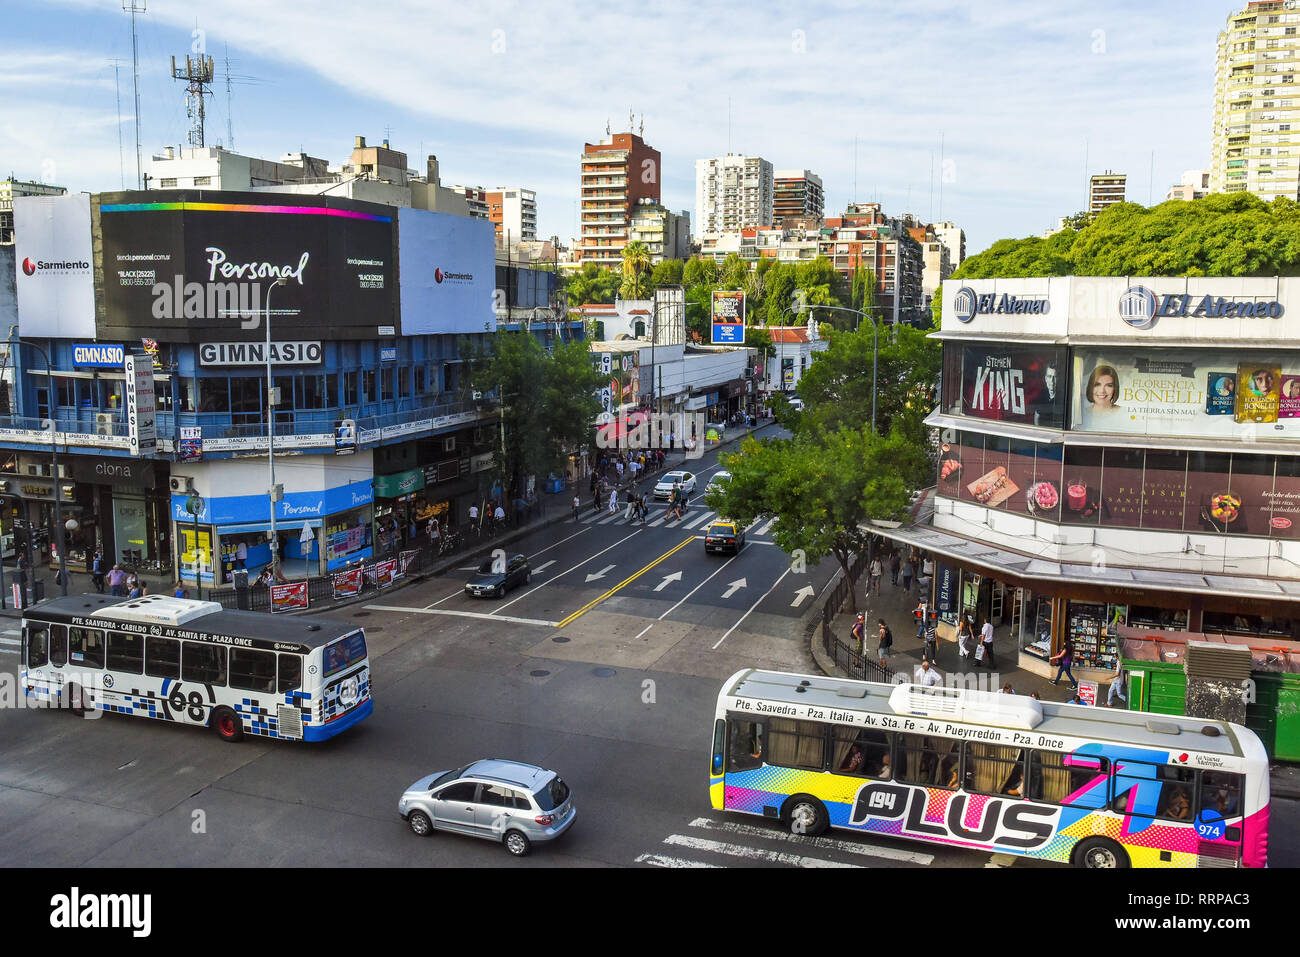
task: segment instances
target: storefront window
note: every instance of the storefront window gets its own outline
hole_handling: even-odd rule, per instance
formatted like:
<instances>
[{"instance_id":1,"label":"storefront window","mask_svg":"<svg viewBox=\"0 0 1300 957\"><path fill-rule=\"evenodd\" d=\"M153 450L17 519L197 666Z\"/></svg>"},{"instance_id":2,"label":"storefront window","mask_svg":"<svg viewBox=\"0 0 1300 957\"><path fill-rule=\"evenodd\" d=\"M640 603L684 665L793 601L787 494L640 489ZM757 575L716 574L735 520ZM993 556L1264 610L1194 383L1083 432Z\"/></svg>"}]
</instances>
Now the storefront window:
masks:
<instances>
[{"instance_id":1,"label":"storefront window","mask_svg":"<svg viewBox=\"0 0 1300 957\"><path fill-rule=\"evenodd\" d=\"M1069 602L1067 606L1067 633L1074 643L1074 663L1076 667L1109 670L1115 670L1117 666L1117 628L1125 624L1128 616L1128 607L1123 605Z\"/></svg>"},{"instance_id":2,"label":"storefront window","mask_svg":"<svg viewBox=\"0 0 1300 957\"><path fill-rule=\"evenodd\" d=\"M1102 481L1102 498L1107 523L1140 528L1144 455L1142 450L1122 448L1109 448L1104 450Z\"/></svg>"},{"instance_id":3,"label":"storefront window","mask_svg":"<svg viewBox=\"0 0 1300 957\"><path fill-rule=\"evenodd\" d=\"M1016 440L1009 443L1008 464L1008 477L1018 490L1004 503L1009 510L1024 513L1028 511L1028 495L1035 482L1036 443Z\"/></svg>"},{"instance_id":4,"label":"storefront window","mask_svg":"<svg viewBox=\"0 0 1300 957\"><path fill-rule=\"evenodd\" d=\"M1095 525L1100 523L1102 511L1102 450L1098 448L1070 446L1065 449L1062 482L1064 486L1062 519L1065 523Z\"/></svg>"},{"instance_id":5,"label":"storefront window","mask_svg":"<svg viewBox=\"0 0 1300 957\"><path fill-rule=\"evenodd\" d=\"M1133 605L1128 608L1127 624L1132 627L1155 630L1187 631L1188 609L1167 609L1144 606Z\"/></svg>"},{"instance_id":6,"label":"storefront window","mask_svg":"<svg viewBox=\"0 0 1300 957\"><path fill-rule=\"evenodd\" d=\"M1052 599L1047 596L1041 596L1023 590L1022 627L1020 638L1022 651L1043 660L1051 658L1052 616Z\"/></svg>"},{"instance_id":7,"label":"storefront window","mask_svg":"<svg viewBox=\"0 0 1300 957\"><path fill-rule=\"evenodd\" d=\"M1240 517L1240 497L1233 494L1230 487L1231 455L1220 453L1190 452L1183 525L1185 530L1206 533L1237 532L1235 527Z\"/></svg>"},{"instance_id":8,"label":"storefront window","mask_svg":"<svg viewBox=\"0 0 1300 957\"><path fill-rule=\"evenodd\" d=\"M325 525L325 543L327 568L333 569L359 555L371 542L371 531L372 509L368 506L363 508L329 517Z\"/></svg>"},{"instance_id":9,"label":"storefront window","mask_svg":"<svg viewBox=\"0 0 1300 957\"><path fill-rule=\"evenodd\" d=\"M199 411L207 413L211 412L226 413L231 411L229 391L229 381L223 377L208 377L199 380Z\"/></svg>"},{"instance_id":10,"label":"storefront window","mask_svg":"<svg viewBox=\"0 0 1300 957\"><path fill-rule=\"evenodd\" d=\"M988 476L984 467L984 452L985 436L980 433L964 431L958 434L957 458L961 466L960 470L950 478L950 485L962 500L971 501L977 500L977 493L984 495L989 486L998 476Z\"/></svg>"},{"instance_id":11,"label":"storefront window","mask_svg":"<svg viewBox=\"0 0 1300 957\"><path fill-rule=\"evenodd\" d=\"M1204 612L1201 631L1208 634L1224 634L1248 637L1271 637L1291 639L1293 634L1293 621L1287 618L1275 618L1219 612Z\"/></svg>"},{"instance_id":12,"label":"storefront window","mask_svg":"<svg viewBox=\"0 0 1300 957\"><path fill-rule=\"evenodd\" d=\"M263 409L263 379L255 376L242 376L229 379L230 399L230 410L234 424L258 424L264 420Z\"/></svg>"},{"instance_id":13,"label":"storefront window","mask_svg":"<svg viewBox=\"0 0 1300 957\"><path fill-rule=\"evenodd\" d=\"M1275 460L1271 455L1236 454L1232 456L1231 486L1217 501L1211 500L1211 518L1232 534L1268 535L1271 529Z\"/></svg>"}]
</instances>

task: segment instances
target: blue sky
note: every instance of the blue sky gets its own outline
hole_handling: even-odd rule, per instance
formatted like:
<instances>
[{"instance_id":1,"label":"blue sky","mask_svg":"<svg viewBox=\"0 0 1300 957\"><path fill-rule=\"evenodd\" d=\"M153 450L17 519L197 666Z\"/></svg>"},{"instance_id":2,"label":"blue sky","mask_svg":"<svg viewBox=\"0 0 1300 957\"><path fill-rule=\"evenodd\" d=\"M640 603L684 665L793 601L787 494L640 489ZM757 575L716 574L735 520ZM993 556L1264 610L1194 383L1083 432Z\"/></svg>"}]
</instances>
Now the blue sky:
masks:
<instances>
[{"instance_id":1,"label":"blue sky","mask_svg":"<svg viewBox=\"0 0 1300 957\"><path fill-rule=\"evenodd\" d=\"M519 185L538 190L539 235L574 236L582 144L628 128L629 109L663 159L663 199L672 209L694 209L694 160L731 151L762 155L779 168L808 168L822 176L832 216L854 199L963 225L971 253L1007 236L1034 235L1085 205L1087 171L1127 171L1129 200L1159 202L1184 169L1208 166L1216 35L1239 2L1058 4L1037 2L779 3L441 3L394 0L372 6L335 0L149 0L138 22L143 157L187 140L184 85L169 78L169 61L201 43L216 61L218 78L208 105L207 141L228 145L228 117L236 151L272 159L299 148L336 164L346 159L356 134L378 144L391 127L391 144L422 170L422 154L438 155L444 184ZM0 76L0 172L96 192L134 184L135 170L130 18L118 0L49 0L7 7ZM229 111L224 79L227 50L233 79ZM112 60L119 60L120 130Z\"/></svg>"}]
</instances>

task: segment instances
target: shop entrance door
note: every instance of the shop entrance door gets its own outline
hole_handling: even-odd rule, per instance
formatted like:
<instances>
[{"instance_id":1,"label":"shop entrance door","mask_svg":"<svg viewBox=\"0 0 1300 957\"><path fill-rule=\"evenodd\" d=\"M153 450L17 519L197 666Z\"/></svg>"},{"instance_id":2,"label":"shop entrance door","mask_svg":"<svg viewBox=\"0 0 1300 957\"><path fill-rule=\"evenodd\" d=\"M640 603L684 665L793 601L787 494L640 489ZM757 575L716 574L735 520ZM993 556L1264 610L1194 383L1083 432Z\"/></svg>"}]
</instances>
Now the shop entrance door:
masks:
<instances>
[{"instance_id":1,"label":"shop entrance door","mask_svg":"<svg viewBox=\"0 0 1300 957\"><path fill-rule=\"evenodd\" d=\"M113 496L113 516L114 520L113 539L118 551L114 556L106 556L110 565L120 562L135 567L143 561L148 552L146 499L142 493L125 494L119 489Z\"/></svg>"}]
</instances>

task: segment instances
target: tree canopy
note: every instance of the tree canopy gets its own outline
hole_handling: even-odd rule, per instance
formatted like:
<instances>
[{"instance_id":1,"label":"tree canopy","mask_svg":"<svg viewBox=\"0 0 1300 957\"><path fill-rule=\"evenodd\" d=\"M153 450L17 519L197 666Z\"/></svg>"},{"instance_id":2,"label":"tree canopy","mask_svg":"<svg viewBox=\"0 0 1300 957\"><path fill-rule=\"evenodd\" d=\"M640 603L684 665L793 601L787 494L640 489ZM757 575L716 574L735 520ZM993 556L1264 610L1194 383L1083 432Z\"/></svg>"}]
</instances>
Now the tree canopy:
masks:
<instances>
[{"instance_id":1,"label":"tree canopy","mask_svg":"<svg viewBox=\"0 0 1300 957\"><path fill-rule=\"evenodd\" d=\"M1192 201L1171 200L1148 208L1130 202L1112 205L1090 220L1066 228L1046 238L1004 239L964 261L951 279L1054 276L1286 276L1300 274L1300 204L1282 197L1268 203L1247 192L1214 194Z\"/></svg>"}]
</instances>

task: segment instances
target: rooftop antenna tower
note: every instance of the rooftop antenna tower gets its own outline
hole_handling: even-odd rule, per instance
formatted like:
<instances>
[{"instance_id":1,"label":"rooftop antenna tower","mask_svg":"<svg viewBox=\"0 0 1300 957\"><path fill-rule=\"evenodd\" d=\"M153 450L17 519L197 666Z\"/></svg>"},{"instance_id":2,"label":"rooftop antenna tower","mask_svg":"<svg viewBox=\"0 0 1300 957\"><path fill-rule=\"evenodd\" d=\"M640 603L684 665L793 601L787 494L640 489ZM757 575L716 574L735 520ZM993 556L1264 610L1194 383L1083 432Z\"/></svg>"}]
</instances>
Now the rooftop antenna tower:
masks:
<instances>
[{"instance_id":1,"label":"rooftop antenna tower","mask_svg":"<svg viewBox=\"0 0 1300 957\"><path fill-rule=\"evenodd\" d=\"M134 88L134 106L137 176L137 190L143 187L140 139L140 108L138 54L138 46L136 28L136 14L146 12L146 0L131 0L123 0L123 10L131 14Z\"/></svg>"},{"instance_id":2,"label":"rooftop antenna tower","mask_svg":"<svg viewBox=\"0 0 1300 957\"><path fill-rule=\"evenodd\" d=\"M205 120L205 108L204 97L211 94L210 87L214 79L213 57L200 54L193 56L186 55L184 69L177 69L175 57L171 57L171 69L173 78L187 82L187 114L192 122L188 137L189 146L201 148L204 146Z\"/></svg>"},{"instance_id":3,"label":"rooftop antenna tower","mask_svg":"<svg viewBox=\"0 0 1300 957\"><path fill-rule=\"evenodd\" d=\"M119 60L113 59L116 97L119 140L120 188L125 191L124 156L124 150L121 123L120 89L119 78Z\"/></svg>"},{"instance_id":4,"label":"rooftop antenna tower","mask_svg":"<svg viewBox=\"0 0 1300 957\"><path fill-rule=\"evenodd\" d=\"M225 81L227 102L227 149L233 150L234 146L232 111L232 99L230 65L230 60L228 54L228 44L224 44Z\"/></svg>"}]
</instances>

